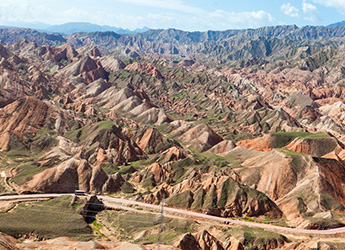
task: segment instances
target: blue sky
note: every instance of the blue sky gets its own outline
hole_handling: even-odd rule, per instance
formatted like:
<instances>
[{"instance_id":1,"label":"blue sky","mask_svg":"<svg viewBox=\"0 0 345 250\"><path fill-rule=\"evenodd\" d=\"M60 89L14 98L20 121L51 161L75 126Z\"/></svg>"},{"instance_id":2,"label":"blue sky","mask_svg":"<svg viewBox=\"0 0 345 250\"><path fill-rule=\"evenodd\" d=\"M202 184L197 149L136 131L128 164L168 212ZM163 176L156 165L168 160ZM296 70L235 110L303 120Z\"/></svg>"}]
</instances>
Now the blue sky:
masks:
<instances>
[{"instance_id":1,"label":"blue sky","mask_svg":"<svg viewBox=\"0 0 345 250\"><path fill-rule=\"evenodd\" d=\"M289 24L295 24L300 27L307 25L326 25L340 21L345 20L345 0L243 0L239 1L225 0L0 0L0 25L12 25L20 22L58 24L69 22L89 22L97 24L133 29L146 26L152 28L174 28L191 31L220 30L244 28L254 28L266 26Z\"/></svg>"}]
</instances>

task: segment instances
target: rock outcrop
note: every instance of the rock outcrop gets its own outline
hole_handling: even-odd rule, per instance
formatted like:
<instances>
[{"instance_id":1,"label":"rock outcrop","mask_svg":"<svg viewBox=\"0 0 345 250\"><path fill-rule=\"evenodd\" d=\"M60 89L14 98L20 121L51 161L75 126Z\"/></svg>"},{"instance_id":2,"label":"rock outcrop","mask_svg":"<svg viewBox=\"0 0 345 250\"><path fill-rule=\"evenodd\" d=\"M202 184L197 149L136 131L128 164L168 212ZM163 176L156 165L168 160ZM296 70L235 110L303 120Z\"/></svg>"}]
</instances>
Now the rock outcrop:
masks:
<instances>
[{"instance_id":1,"label":"rock outcrop","mask_svg":"<svg viewBox=\"0 0 345 250\"><path fill-rule=\"evenodd\" d=\"M109 55L101 58L100 61L106 71L111 72L115 72L119 70L124 69L126 66L123 62L114 56L113 55Z\"/></svg>"},{"instance_id":2,"label":"rock outcrop","mask_svg":"<svg viewBox=\"0 0 345 250\"><path fill-rule=\"evenodd\" d=\"M215 154L219 155L223 155L227 153L231 150L236 147L235 143L232 143L234 142L228 140L224 140L212 147L209 151Z\"/></svg>"},{"instance_id":3,"label":"rock outcrop","mask_svg":"<svg viewBox=\"0 0 345 250\"><path fill-rule=\"evenodd\" d=\"M198 124L187 122L180 121L176 121L171 123L168 129L175 136L181 141L187 144L187 146L194 148L202 152L206 151L222 141L224 140L216 133L206 124Z\"/></svg>"},{"instance_id":4,"label":"rock outcrop","mask_svg":"<svg viewBox=\"0 0 345 250\"><path fill-rule=\"evenodd\" d=\"M10 150L12 144L15 148L15 144L21 143L30 135L35 135L40 130L63 130L65 120L61 118L63 114L59 115L56 109L50 105L33 97L27 97L14 102L1 109L0 110L0 150L5 151ZM60 117L60 122L58 127L55 126L55 121Z\"/></svg>"},{"instance_id":5,"label":"rock outcrop","mask_svg":"<svg viewBox=\"0 0 345 250\"><path fill-rule=\"evenodd\" d=\"M135 71L146 74L151 75L156 78L159 79L163 79L163 77L161 73L155 66L150 63L145 63L147 62L141 63L135 62L135 63L127 65L125 68L127 70L131 72L135 72Z\"/></svg>"},{"instance_id":6,"label":"rock outcrop","mask_svg":"<svg viewBox=\"0 0 345 250\"><path fill-rule=\"evenodd\" d=\"M165 138L157 129L153 128L147 128L138 136L137 141L138 146L146 153L160 153L168 148L173 145L173 142Z\"/></svg>"},{"instance_id":7,"label":"rock outcrop","mask_svg":"<svg viewBox=\"0 0 345 250\"><path fill-rule=\"evenodd\" d=\"M179 184L170 186L169 183L173 181L176 175L180 170L167 163L163 165L155 163L138 173L133 175L133 182L141 183L143 187L152 186L157 188L158 192L142 198L146 201L152 203L159 203L164 193L167 198L166 202L168 205L193 209L205 212L209 214L226 217L257 216L264 215L279 218L283 215L280 209L264 194L252 188L240 184L230 177L213 172L209 173L204 173L197 169L189 169L184 175L179 178L183 180Z\"/></svg>"},{"instance_id":8,"label":"rock outcrop","mask_svg":"<svg viewBox=\"0 0 345 250\"><path fill-rule=\"evenodd\" d=\"M195 237L198 243L199 243L200 249L207 250L205 249L223 250L224 250L223 244L219 241L207 231L205 230L202 231L197 233Z\"/></svg>"},{"instance_id":9,"label":"rock outcrop","mask_svg":"<svg viewBox=\"0 0 345 250\"><path fill-rule=\"evenodd\" d=\"M117 174L109 176L103 171L101 167L92 166L85 160L73 158L66 161L55 167L46 170L36 175L29 181L19 188L20 193L72 193L77 189L84 190L89 193L112 193L120 191L121 187L125 182L119 173Z\"/></svg>"},{"instance_id":10,"label":"rock outcrop","mask_svg":"<svg viewBox=\"0 0 345 250\"><path fill-rule=\"evenodd\" d=\"M321 135L320 138L310 138L312 139L304 138L297 138L283 148L299 153L303 153L308 154L319 157L323 156L333 151L338 147L340 148L340 147L335 139L326 135Z\"/></svg>"},{"instance_id":11,"label":"rock outcrop","mask_svg":"<svg viewBox=\"0 0 345 250\"><path fill-rule=\"evenodd\" d=\"M87 84L89 84L94 81L100 79L100 78L105 79L107 78L107 74L102 65L98 60L92 59L92 58L88 56L84 56L78 60L76 60L72 63L68 65L61 70L60 69L59 75L71 78L80 77Z\"/></svg>"},{"instance_id":12,"label":"rock outcrop","mask_svg":"<svg viewBox=\"0 0 345 250\"><path fill-rule=\"evenodd\" d=\"M92 164L99 165L103 163L109 163L115 165L121 165L127 162L135 161L140 159L140 156L145 153L138 147L138 145L125 135L122 132L120 128L112 124L111 122L104 121L92 126L88 125L89 126L84 127L80 134L78 134L76 140L80 141L80 145L83 145L85 149L81 154L81 157L87 159Z\"/></svg>"},{"instance_id":13,"label":"rock outcrop","mask_svg":"<svg viewBox=\"0 0 345 250\"><path fill-rule=\"evenodd\" d=\"M60 62L63 60L69 62L73 62L76 58L78 54L76 50L69 44L66 44L59 47L53 48L55 47L44 46L40 49L40 53L39 54L43 59L52 61L53 62Z\"/></svg>"},{"instance_id":14,"label":"rock outcrop","mask_svg":"<svg viewBox=\"0 0 345 250\"><path fill-rule=\"evenodd\" d=\"M22 249L16 246L19 245L19 242L14 238L10 236L0 232L0 248L6 250L18 250Z\"/></svg>"},{"instance_id":15,"label":"rock outcrop","mask_svg":"<svg viewBox=\"0 0 345 250\"><path fill-rule=\"evenodd\" d=\"M132 89L127 87L120 90L119 91L113 87L111 87L105 91L97 97L104 104L104 108L106 108L120 113L127 117L134 119L139 122L146 124L154 124L159 125L166 122L170 122L173 120L168 116L166 115L164 110L153 105L147 97L146 93L142 92L136 92Z\"/></svg>"},{"instance_id":16,"label":"rock outcrop","mask_svg":"<svg viewBox=\"0 0 345 250\"><path fill-rule=\"evenodd\" d=\"M317 212L332 209L343 211L344 207L344 201L345 194L341 186L345 181L343 174L344 168L343 163L333 159L326 159L314 157L307 155L286 154L276 150L268 152L262 152L256 156L251 156L247 154L248 159L244 159L241 163L241 167L233 170L240 176L241 182L254 187L265 194L277 203L287 217L292 220L290 224L301 223L297 221L292 221L307 211L312 211Z\"/></svg>"}]
</instances>

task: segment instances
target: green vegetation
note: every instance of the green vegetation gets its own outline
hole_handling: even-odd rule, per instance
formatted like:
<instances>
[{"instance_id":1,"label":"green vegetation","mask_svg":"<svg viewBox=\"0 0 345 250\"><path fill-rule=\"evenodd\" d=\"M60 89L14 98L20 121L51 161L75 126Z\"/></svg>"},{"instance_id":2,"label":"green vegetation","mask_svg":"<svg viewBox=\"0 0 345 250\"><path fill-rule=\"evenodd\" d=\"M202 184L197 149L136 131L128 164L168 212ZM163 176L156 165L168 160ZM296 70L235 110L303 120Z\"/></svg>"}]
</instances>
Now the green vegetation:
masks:
<instances>
[{"instance_id":1,"label":"green vegetation","mask_svg":"<svg viewBox=\"0 0 345 250\"><path fill-rule=\"evenodd\" d=\"M120 166L122 167L115 166L111 164L107 163L108 164L104 164L101 166L104 171L108 174L112 174L119 173L122 175L129 174L131 174L137 171L134 167L130 165L128 166Z\"/></svg>"},{"instance_id":2,"label":"green vegetation","mask_svg":"<svg viewBox=\"0 0 345 250\"><path fill-rule=\"evenodd\" d=\"M278 148L278 150L286 154L291 155L299 155L301 156L306 155L308 154L296 152L283 148Z\"/></svg>"},{"instance_id":3,"label":"green vegetation","mask_svg":"<svg viewBox=\"0 0 345 250\"><path fill-rule=\"evenodd\" d=\"M0 193L5 193L7 191L5 187L6 186L2 186L4 185L0 182ZM5 181L7 181L6 179Z\"/></svg>"},{"instance_id":4,"label":"green vegetation","mask_svg":"<svg viewBox=\"0 0 345 250\"><path fill-rule=\"evenodd\" d=\"M277 148L281 148L289 144L292 140L296 138L311 139L328 139L332 138L327 134L323 133L318 133L298 132L272 132L271 134L274 139L274 143L272 146L272 147Z\"/></svg>"},{"instance_id":5,"label":"green vegetation","mask_svg":"<svg viewBox=\"0 0 345 250\"><path fill-rule=\"evenodd\" d=\"M152 233L144 234L142 237L135 240L136 243L149 243L147 242L158 243L159 231L161 226L160 223L161 219L159 214L151 213L139 213L120 211L103 211L97 215L97 220L106 221L110 223L113 228L115 236L122 240L133 240L135 235L146 230ZM163 228L161 235L161 243L165 244L169 244L175 240L183 234L189 232L193 232L193 230L197 225L194 221L181 219L174 219L165 217L162 222Z\"/></svg>"},{"instance_id":6,"label":"green vegetation","mask_svg":"<svg viewBox=\"0 0 345 250\"><path fill-rule=\"evenodd\" d=\"M273 147L277 148L281 148L285 146L290 143L290 142L301 134L302 133L288 132L274 132L270 134L275 137L275 142L273 146Z\"/></svg>"},{"instance_id":7,"label":"green vegetation","mask_svg":"<svg viewBox=\"0 0 345 250\"><path fill-rule=\"evenodd\" d=\"M323 230L325 229L329 229L333 228L342 227L345 225L343 222L339 221L337 216L334 217L336 218L327 218L313 217L314 215L314 213L305 213L303 216L304 219L315 225L318 225L319 228Z\"/></svg>"},{"instance_id":8,"label":"green vegetation","mask_svg":"<svg viewBox=\"0 0 345 250\"><path fill-rule=\"evenodd\" d=\"M130 183L126 182L121 186L121 191L124 193L134 193L135 191L134 187L133 187Z\"/></svg>"},{"instance_id":9,"label":"green vegetation","mask_svg":"<svg viewBox=\"0 0 345 250\"><path fill-rule=\"evenodd\" d=\"M119 169L118 173L123 174L121 175L127 174L131 174L137 171L133 166L129 165L130 166L123 166Z\"/></svg>"},{"instance_id":10,"label":"green vegetation","mask_svg":"<svg viewBox=\"0 0 345 250\"><path fill-rule=\"evenodd\" d=\"M111 164L102 164L101 167L105 172L105 173L110 174L114 174L118 172L119 171L119 167L118 166L114 166Z\"/></svg>"},{"instance_id":11,"label":"green vegetation","mask_svg":"<svg viewBox=\"0 0 345 250\"><path fill-rule=\"evenodd\" d=\"M12 179L13 182L19 185L21 185L28 181L32 179L33 176L41 172L47 168L42 168L32 164L26 164L24 165L19 166L19 173L14 177Z\"/></svg>"},{"instance_id":12,"label":"green vegetation","mask_svg":"<svg viewBox=\"0 0 345 250\"><path fill-rule=\"evenodd\" d=\"M306 63L311 71L313 71L318 68L324 64L331 58L332 58L335 52L334 50L331 50L327 51L322 51L306 59Z\"/></svg>"},{"instance_id":13,"label":"green vegetation","mask_svg":"<svg viewBox=\"0 0 345 250\"><path fill-rule=\"evenodd\" d=\"M344 206L334 198L328 194L324 192L321 192L320 195L321 204L328 210L333 211L340 211L344 209Z\"/></svg>"},{"instance_id":14,"label":"green vegetation","mask_svg":"<svg viewBox=\"0 0 345 250\"><path fill-rule=\"evenodd\" d=\"M264 229L260 228L252 228L244 226L240 226L242 227L233 227L227 230L226 232L231 235L237 238L243 238L243 243L246 247L257 246L261 246L268 242L272 240L278 240L282 242L286 241L286 239L284 236L277 233L266 231Z\"/></svg>"},{"instance_id":15,"label":"green vegetation","mask_svg":"<svg viewBox=\"0 0 345 250\"><path fill-rule=\"evenodd\" d=\"M221 168L226 166L233 165L229 162L228 162L226 158L222 156L217 155L209 152L205 152L201 154L202 158L203 156L207 162L206 165L211 166L216 166Z\"/></svg>"},{"instance_id":16,"label":"green vegetation","mask_svg":"<svg viewBox=\"0 0 345 250\"><path fill-rule=\"evenodd\" d=\"M0 164L3 169L13 168L17 168L18 174L14 177L11 180L15 183L20 185L31 179L34 175L46 169L48 167L40 167L40 165L35 161L47 151L45 150L41 150L40 146L31 150L30 150L23 146L19 148L15 149L15 148L5 152L0 152ZM47 138L50 136L42 136ZM52 142L49 141L48 144Z\"/></svg>"},{"instance_id":17,"label":"green vegetation","mask_svg":"<svg viewBox=\"0 0 345 250\"><path fill-rule=\"evenodd\" d=\"M110 129L115 125L111 122L104 120L106 121L102 121L98 123L96 124L98 125L96 125L98 129Z\"/></svg>"},{"instance_id":18,"label":"green vegetation","mask_svg":"<svg viewBox=\"0 0 345 250\"><path fill-rule=\"evenodd\" d=\"M7 157L13 161L19 163L21 163L33 161L41 156L44 152L43 152L39 150L30 150L23 146L24 147L18 148L14 148L9 151L1 152L0 151L0 155Z\"/></svg>"},{"instance_id":19,"label":"green vegetation","mask_svg":"<svg viewBox=\"0 0 345 250\"><path fill-rule=\"evenodd\" d=\"M235 187L232 186L233 182L229 181L229 178L228 180L224 182L221 188L221 193L220 197L218 201L218 206L221 207L225 207L228 201L228 196L232 194L229 194L234 192Z\"/></svg>"},{"instance_id":20,"label":"green vegetation","mask_svg":"<svg viewBox=\"0 0 345 250\"><path fill-rule=\"evenodd\" d=\"M106 120L98 122L95 126L93 125L87 125L81 128L69 131L65 136L68 139L75 142L83 141L83 140L87 139L90 134L96 130L98 130L107 129L107 130L111 129L114 124L113 123Z\"/></svg>"},{"instance_id":21,"label":"green vegetation","mask_svg":"<svg viewBox=\"0 0 345 250\"><path fill-rule=\"evenodd\" d=\"M166 202L169 205L177 206L190 207L190 206L193 201L193 195L191 191L190 190L186 190L182 192L172 196L167 199Z\"/></svg>"},{"instance_id":22,"label":"green vegetation","mask_svg":"<svg viewBox=\"0 0 345 250\"><path fill-rule=\"evenodd\" d=\"M40 135L48 135L46 134L51 135L56 135L56 131L54 130L39 130L37 133Z\"/></svg>"},{"instance_id":23,"label":"green vegetation","mask_svg":"<svg viewBox=\"0 0 345 250\"><path fill-rule=\"evenodd\" d=\"M217 197L216 188L215 186L211 186L210 190L206 193L204 200L205 200L204 205L203 203L204 208L216 208L217 206Z\"/></svg>"},{"instance_id":24,"label":"green vegetation","mask_svg":"<svg viewBox=\"0 0 345 250\"><path fill-rule=\"evenodd\" d=\"M203 188L201 186L194 194L193 199L194 197L193 205L192 203L191 209L202 209L204 201L205 196L205 192Z\"/></svg>"},{"instance_id":25,"label":"green vegetation","mask_svg":"<svg viewBox=\"0 0 345 250\"><path fill-rule=\"evenodd\" d=\"M150 155L149 158L142 160L131 162L131 167L132 165L135 169L140 170L153 163L158 159L159 155L155 154L154 155Z\"/></svg>"},{"instance_id":26,"label":"green vegetation","mask_svg":"<svg viewBox=\"0 0 345 250\"><path fill-rule=\"evenodd\" d=\"M85 127L78 129L69 131L69 132L64 136L68 139L75 142L79 142L79 139L81 135L84 128Z\"/></svg>"},{"instance_id":27,"label":"green vegetation","mask_svg":"<svg viewBox=\"0 0 345 250\"><path fill-rule=\"evenodd\" d=\"M69 196L62 196L48 201L38 202L27 204L19 204L14 210L9 213L0 213L0 231L10 235L19 235L32 234L37 235L37 237L45 239L59 237L70 237L83 240L88 240L93 239L92 230L86 223L81 215L76 212L75 208L71 206L72 198Z\"/></svg>"},{"instance_id":28,"label":"green vegetation","mask_svg":"<svg viewBox=\"0 0 345 250\"><path fill-rule=\"evenodd\" d=\"M296 173L300 175L302 175L304 172L305 171L303 167L303 161L302 159L304 158L300 157L296 156L297 157L293 157L292 162L292 166L295 172Z\"/></svg>"}]
</instances>

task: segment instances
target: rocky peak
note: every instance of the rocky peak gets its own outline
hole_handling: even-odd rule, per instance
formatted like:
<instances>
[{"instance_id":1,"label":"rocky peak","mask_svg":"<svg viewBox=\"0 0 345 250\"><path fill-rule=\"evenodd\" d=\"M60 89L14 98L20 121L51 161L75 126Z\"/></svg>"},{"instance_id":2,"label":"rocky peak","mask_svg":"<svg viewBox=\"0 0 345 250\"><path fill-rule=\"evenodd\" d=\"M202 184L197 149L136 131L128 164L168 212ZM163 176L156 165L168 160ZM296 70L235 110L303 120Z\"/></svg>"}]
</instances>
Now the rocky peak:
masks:
<instances>
[{"instance_id":1,"label":"rocky peak","mask_svg":"<svg viewBox=\"0 0 345 250\"><path fill-rule=\"evenodd\" d=\"M119 70L124 69L126 66L122 61L113 55L109 55L102 57L100 60L104 68L109 72L113 71L114 72L118 71Z\"/></svg>"},{"instance_id":2,"label":"rocky peak","mask_svg":"<svg viewBox=\"0 0 345 250\"><path fill-rule=\"evenodd\" d=\"M125 68L127 70L131 72L135 72L136 71L145 74L151 75L156 78L159 79L163 79L163 77L161 73L153 64L149 63L146 62L142 63L135 62L135 63L127 65Z\"/></svg>"},{"instance_id":3,"label":"rocky peak","mask_svg":"<svg viewBox=\"0 0 345 250\"><path fill-rule=\"evenodd\" d=\"M207 231L206 230L202 230L202 231L197 233L195 237L199 244L201 249L205 250L208 249L220 250L224 250L222 243L219 241Z\"/></svg>"},{"instance_id":4,"label":"rocky peak","mask_svg":"<svg viewBox=\"0 0 345 250\"><path fill-rule=\"evenodd\" d=\"M2 58L9 59L12 55L12 54L8 49L1 45L0 46L0 57Z\"/></svg>"},{"instance_id":5,"label":"rocky peak","mask_svg":"<svg viewBox=\"0 0 345 250\"><path fill-rule=\"evenodd\" d=\"M90 52L90 56L95 57L101 57L102 56L101 53L97 47L96 46L92 48Z\"/></svg>"},{"instance_id":6,"label":"rocky peak","mask_svg":"<svg viewBox=\"0 0 345 250\"><path fill-rule=\"evenodd\" d=\"M89 193L97 193L101 192L106 193L113 193L119 191L122 185L125 181L117 175L107 175L99 166L92 166L85 160L75 159L73 158L66 161L55 167L46 170L34 176L30 181L26 183L20 188L20 192L24 193L28 192L41 193L69 193L74 192L75 189L79 189L84 190Z\"/></svg>"},{"instance_id":7,"label":"rocky peak","mask_svg":"<svg viewBox=\"0 0 345 250\"><path fill-rule=\"evenodd\" d=\"M59 74L62 75L69 77L75 77L79 76L84 80L86 84L90 84L92 82L101 78L106 79L107 79L107 74L99 60L93 59L89 56L86 55L79 59L68 65L63 69L61 70Z\"/></svg>"},{"instance_id":8,"label":"rocky peak","mask_svg":"<svg viewBox=\"0 0 345 250\"><path fill-rule=\"evenodd\" d=\"M183 135L179 136L178 138L182 141L187 143L193 147L194 147L202 152L207 150L214 146L223 140L219 135L212 130L209 126L205 124L201 124L195 125L195 126L188 129L184 126L187 124L180 126L180 128L176 129L176 132L181 131L179 130L184 131Z\"/></svg>"},{"instance_id":9,"label":"rocky peak","mask_svg":"<svg viewBox=\"0 0 345 250\"><path fill-rule=\"evenodd\" d=\"M157 153L156 151L156 147L160 144L164 142L165 138L164 137L157 129L153 128L149 128L145 130L144 130L142 134L138 137L137 142L138 146L147 153Z\"/></svg>"},{"instance_id":10,"label":"rocky peak","mask_svg":"<svg viewBox=\"0 0 345 250\"><path fill-rule=\"evenodd\" d=\"M3 151L6 151L10 149L10 145L11 139L15 136L23 140L24 133L34 134L44 126L44 125L48 123L46 119L48 115L49 109L48 105L34 97L28 97L14 102L1 109L0 118L0 131L1 145L0 149Z\"/></svg>"},{"instance_id":11,"label":"rocky peak","mask_svg":"<svg viewBox=\"0 0 345 250\"><path fill-rule=\"evenodd\" d=\"M78 54L74 48L69 44L66 44L56 48L52 47L45 46L41 47L40 54L45 60L49 60L53 62L60 62L63 60L70 62L71 62L76 58Z\"/></svg>"}]
</instances>

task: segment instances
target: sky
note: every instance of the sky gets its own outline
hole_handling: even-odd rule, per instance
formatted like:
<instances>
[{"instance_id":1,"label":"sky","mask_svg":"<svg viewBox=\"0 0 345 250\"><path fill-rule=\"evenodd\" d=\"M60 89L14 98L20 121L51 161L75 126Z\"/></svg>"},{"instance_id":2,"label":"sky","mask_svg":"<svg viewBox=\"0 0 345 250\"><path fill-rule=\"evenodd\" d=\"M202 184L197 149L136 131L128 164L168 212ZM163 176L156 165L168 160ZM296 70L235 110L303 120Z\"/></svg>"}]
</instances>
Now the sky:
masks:
<instances>
[{"instance_id":1,"label":"sky","mask_svg":"<svg viewBox=\"0 0 345 250\"><path fill-rule=\"evenodd\" d=\"M40 23L53 25L69 22L88 22L96 24L132 29L141 28L145 26L154 29L165 28L174 28L189 31L224 30L231 29L256 28L265 26L286 25L295 24L300 27L308 25L327 25L345 20L345 0L239 0L235 1L231 0L0 0L0 25L19 25L24 22L34 24L38 27Z\"/></svg>"}]
</instances>

